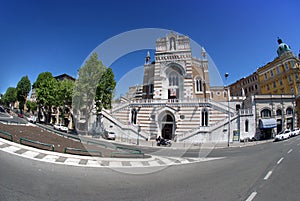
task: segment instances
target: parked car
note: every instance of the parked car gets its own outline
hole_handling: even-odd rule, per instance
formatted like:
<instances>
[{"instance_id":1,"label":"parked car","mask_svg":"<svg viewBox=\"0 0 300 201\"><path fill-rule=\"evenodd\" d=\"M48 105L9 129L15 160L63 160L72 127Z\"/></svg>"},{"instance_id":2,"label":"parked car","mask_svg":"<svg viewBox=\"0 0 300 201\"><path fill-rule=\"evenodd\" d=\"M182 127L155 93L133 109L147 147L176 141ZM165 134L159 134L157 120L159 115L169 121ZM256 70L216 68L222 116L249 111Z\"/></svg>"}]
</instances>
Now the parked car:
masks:
<instances>
[{"instance_id":1,"label":"parked car","mask_svg":"<svg viewBox=\"0 0 300 201\"><path fill-rule=\"evenodd\" d=\"M61 124L56 124L52 127L56 130L63 131L64 132L68 132L68 127L65 126Z\"/></svg>"},{"instance_id":2,"label":"parked car","mask_svg":"<svg viewBox=\"0 0 300 201\"><path fill-rule=\"evenodd\" d=\"M115 140L116 138L116 134L113 132L106 132L108 131L104 132L104 138L106 139Z\"/></svg>"},{"instance_id":3,"label":"parked car","mask_svg":"<svg viewBox=\"0 0 300 201\"><path fill-rule=\"evenodd\" d=\"M291 131L291 136L295 136L299 135L300 132L299 128L296 128Z\"/></svg>"},{"instance_id":4,"label":"parked car","mask_svg":"<svg viewBox=\"0 0 300 201\"><path fill-rule=\"evenodd\" d=\"M287 129L279 133L275 136L275 141L278 141L287 139L291 137L291 130L289 129Z\"/></svg>"},{"instance_id":5,"label":"parked car","mask_svg":"<svg viewBox=\"0 0 300 201\"><path fill-rule=\"evenodd\" d=\"M29 117L27 117L27 120L32 123L36 123L37 117L33 115Z\"/></svg>"}]
</instances>

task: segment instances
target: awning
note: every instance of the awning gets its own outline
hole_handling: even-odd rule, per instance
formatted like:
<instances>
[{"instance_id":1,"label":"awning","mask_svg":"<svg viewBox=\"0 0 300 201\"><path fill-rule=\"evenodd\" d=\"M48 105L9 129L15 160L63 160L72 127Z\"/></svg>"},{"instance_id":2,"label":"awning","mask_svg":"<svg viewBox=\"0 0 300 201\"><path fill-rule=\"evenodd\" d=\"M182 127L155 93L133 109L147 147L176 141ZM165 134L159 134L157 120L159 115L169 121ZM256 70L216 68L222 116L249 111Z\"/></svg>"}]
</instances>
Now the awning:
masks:
<instances>
[{"instance_id":1,"label":"awning","mask_svg":"<svg viewBox=\"0 0 300 201\"><path fill-rule=\"evenodd\" d=\"M259 122L259 128L261 129L265 129L277 127L277 123L276 119L271 118L269 119L260 119Z\"/></svg>"}]
</instances>

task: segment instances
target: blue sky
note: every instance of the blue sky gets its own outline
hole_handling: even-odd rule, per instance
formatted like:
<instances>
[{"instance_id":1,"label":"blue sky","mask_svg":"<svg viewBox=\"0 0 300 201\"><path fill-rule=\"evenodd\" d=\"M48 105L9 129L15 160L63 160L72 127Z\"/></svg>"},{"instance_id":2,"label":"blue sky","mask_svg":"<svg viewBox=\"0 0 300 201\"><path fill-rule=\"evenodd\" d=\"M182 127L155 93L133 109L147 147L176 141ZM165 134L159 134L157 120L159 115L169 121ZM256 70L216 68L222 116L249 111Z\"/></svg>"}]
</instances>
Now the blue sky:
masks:
<instances>
[{"instance_id":1,"label":"blue sky","mask_svg":"<svg viewBox=\"0 0 300 201\"><path fill-rule=\"evenodd\" d=\"M146 28L159 28L172 30L187 35L196 42L204 47L213 60L223 78L225 71L230 74L228 80L231 83L254 72L259 67L273 60L276 56L277 42L277 36L291 46L294 53L298 55L300 47L300 30L299 26L300 14L300 0L271 1L247 0L213 0L209 1L193 0L180 1L176 0L116 0L104 1L82 0L0 0L0 67L1 71L0 86L0 93L4 93L9 86L15 87L22 76L28 75L33 85L40 72L50 71L54 76L64 73L76 77L79 69L88 55L99 45L114 36L130 30ZM128 71L144 63L143 52L130 57L126 60L122 59L112 65L117 81Z\"/></svg>"}]
</instances>

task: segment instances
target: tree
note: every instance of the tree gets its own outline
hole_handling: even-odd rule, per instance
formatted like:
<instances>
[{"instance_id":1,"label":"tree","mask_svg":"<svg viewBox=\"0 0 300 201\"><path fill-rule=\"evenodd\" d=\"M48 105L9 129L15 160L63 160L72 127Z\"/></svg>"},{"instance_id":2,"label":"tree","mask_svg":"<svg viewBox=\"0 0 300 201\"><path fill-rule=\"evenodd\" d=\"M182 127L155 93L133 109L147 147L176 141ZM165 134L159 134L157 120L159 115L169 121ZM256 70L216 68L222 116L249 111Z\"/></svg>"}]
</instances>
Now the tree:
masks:
<instances>
[{"instance_id":1,"label":"tree","mask_svg":"<svg viewBox=\"0 0 300 201\"><path fill-rule=\"evenodd\" d=\"M0 105L1 105L5 104L3 102L3 95L4 94L0 93Z\"/></svg>"},{"instance_id":2,"label":"tree","mask_svg":"<svg viewBox=\"0 0 300 201\"><path fill-rule=\"evenodd\" d=\"M86 121L84 130L88 131L88 123L94 104L93 104L95 96L97 86L105 68L101 61L98 60L98 56L96 52L95 51L80 69L79 68L78 74L78 78L75 83L74 89L73 102L73 106L74 114L80 114L79 110L80 111L86 110L85 111L85 119Z\"/></svg>"},{"instance_id":3,"label":"tree","mask_svg":"<svg viewBox=\"0 0 300 201\"><path fill-rule=\"evenodd\" d=\"M113 96L114 89L115 91L116 82L114 78L114 74L111 68L107 68L105 72L103 74L101 78L97 87L95 99L97 114L101 113L102 109L111 109L111 105Z\"/></svg>"},{"instance_id":4,"label":"tree","mask_svg":"<svg viewBox=\"0 0 300 201\"><path fill-rule=\"evenodd\" d=\"M71 80L64 80L62 81L58 81L57 96L57 103L56 101L57 106L63 106L62 113L62 122L64 125L64 120L65 108L66 105L70 106L72 105L72 101L74 88L74 82Z\"/></svg>"},{"instance_id":5,"label":"tree","mask_svg":"<svg viewBox=\"0 0 300 201\"><path fill-rule=\"evenodd\" d=\"M17 97L16 88L12 87L8 87L5 93L5 95L4 93L2 100L3 98L3 102L6 106L11 107L12 107L15 102L17 101Z\"/></svg>"},{"instance_id":6,"label":"tree","mask_svg":"<svg viewBox=\"0 0 300 201\"><path fill-rule=\"evenodd\" d=\"M19 102L19 108L21 113L23 113L25 103L27 99L29 93L31 89L31 84L29 79L28 76L23 76L19 82L18 83L16 88L17 94L17 99Z\"/></svg>"},{"instance_id":7,"label":"tree","mask_svg":"<svg viewBox=\"0 0 300 201\"><path fill-rule=\"evenodd\" d=\"M52 73L48 72L42 72L44 73L40 73L36 81L33 86L33 87L36 91L36 95L39 108L38 118L41 119L42 114L41 107L45 107L47 111L46 119L46 123L50 123L51 111L51 107L56 104L57 98L57 88L58 86L57 81L52 75Z\"/></svg>"},{"instance_id":8,"label":"tree","mask_svg":"<svg viewBox=\"0 0 300 201\"><path fill-rule=\"evenodd\" d=\"M58 81L57 94L57 103L56 101L57 106L66 105L71 105L73 96L74 86L74 82L71 80L65 80L61 81Z\"/></svg>"},{"instance_id":9,"label":"tree","mask_svg":"<svg viewBox=\"0 0 300 201\"><path fill-rule=\"evenodd\" d=\"M26 106L28 110L29 113L31 110L32 113L37 110L37 103L34 101L28 101L30 100L26 101Z\"/></svg>"}]
</instances>

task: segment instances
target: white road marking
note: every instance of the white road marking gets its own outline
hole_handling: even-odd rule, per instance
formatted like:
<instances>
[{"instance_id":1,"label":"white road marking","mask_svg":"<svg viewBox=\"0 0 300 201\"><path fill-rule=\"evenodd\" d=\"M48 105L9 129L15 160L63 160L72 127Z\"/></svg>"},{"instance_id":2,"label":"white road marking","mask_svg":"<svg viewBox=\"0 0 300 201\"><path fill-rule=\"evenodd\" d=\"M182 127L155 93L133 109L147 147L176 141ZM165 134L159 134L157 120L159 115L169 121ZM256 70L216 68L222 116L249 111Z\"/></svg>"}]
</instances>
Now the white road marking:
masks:
<instances>
[{"instance_id":1,"label":"white road marking","mask_svg":"<svg viewBox=\"0 0 300 201\"><path fill-rule=\"evenodd\" d=\"M88 160L87 165L88 166L96 167L100 167L101 165L101 161L92 160Z\"/></svg>"},{"instance_id":2,"label":"white road marking","mask_svg":"<svg viewBox=\"0 0 300 201\"><path fill-rule=\"evenodd\" d=\"M26 152L22 154L22 156L26 156L30 158L33 158L37 156L38 154L39 156L39 152L36 152L28 150L27 152L26 150Z\"/></svg>"},{"instance_id":3,"label":"white road marking","mask_svg":"<svg viewBox=\"0 0 300 201\"><path fill-rule=\"evenodd\" d=\"M272 172L273 171L269 171L264 178L264 180L266 180L271 176Z\"/></svg>"},{"instance_id":4,"label":"white road marking","mask_svg":"<svg viewBox=\"0 0 300 201\"><path fill-rule=\"evenodd\" d=\"M290 153L294 150L292 149L290 149L287 153L289 154Z\"/></svg>"},{"instance_id":5,"label":"white road marking","mask_svg":"<svg viewBox=\"0 0 300 201\"><path fill-rule=\"evenodd\" d=\"M165 164L170 165L174 164L175 162L167 158L160 157L159 159L165 163Z\"/></svg>"},{"instance_id":6,"label":"white road marking","mask_svg":"<svg viewBox=\"0 0 300 201\"><path fill-rule=\"evenodd\" d=\"M41 160L44 161L53 162L54 163L59 157L60 156L54 155L47 155Z\"/></svg>"},{"instance_id":7,"label":"white road marking","mask_svg":"<svg viewBox=\"0 0 300 201\"><path fill-rule=\"evenodd\" d=\"M248 197L246 201L252 201L255 197L257 194L257 192L252 192L250 196Z\"/></svg>"},{"instance_id":8,"label":"white road marking","mask_svg":"<svg viewBox=\"0 0 300 201\"><path fill-rule=\"evenodd\" d=\"M277 163L279 165L282 161L284 158L283 157L279 159Z\"/></svg>"},{"instance_id":9,"label":"white road marking","mask_svg":"<svg viewBox=\"0 0 300 201\"><path fill-rule=\"evenodd\" d=\"M130 163L132 167L144 167L144 166L141 162L137 161L131 161Z\"/></svg>"},{"instance_id":10,"label":"white road marking","mask_svg":"<svg viewBox=\"0 0 300 201\"><path fill-rule=\"evenodd\" d=\"M148 164L149 162L150 166L161 166L158 162L154 161L149 161Z\"/></svg>"},{"instance_id":11,"label":"white road marking","mask_svg":"<svg viewBox=\"0 0 300 201\"><path fill-rule=\"evenodd\" d=\"M110 161L109 163L109 167L122 167L123 166L121 161Z\"/></svg>"},{"instance_id":12,"label":"white road marking","mask_svg":"<svg viewBox=\"0 0 300 201\"><path fill-rule=\"evenodd\" d=\"M80 159L74 158L67 158L64 163L70 165L78 165L80 161Z\"/></svg>"},{"instance_id":13,"label":"white road marking","mask_svg":"<svg viewBox=\"0 0 300 201\"><path fill-rule=\"evenodd\" d=\"M3 150L8 152L13 153L21 149L21 148L13 146L8 146L10 147L6 147L1 150Z\"/></svg>"}]
</instances>

